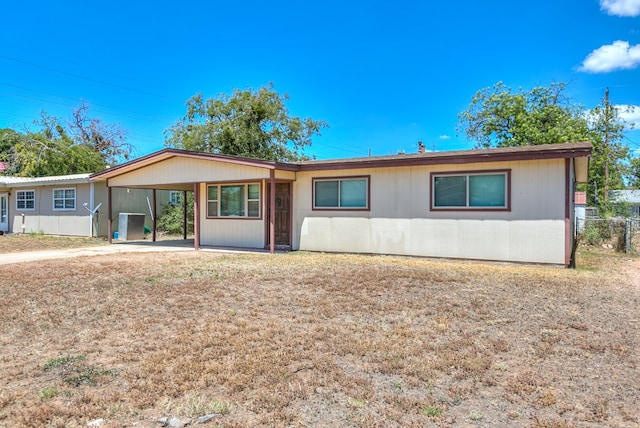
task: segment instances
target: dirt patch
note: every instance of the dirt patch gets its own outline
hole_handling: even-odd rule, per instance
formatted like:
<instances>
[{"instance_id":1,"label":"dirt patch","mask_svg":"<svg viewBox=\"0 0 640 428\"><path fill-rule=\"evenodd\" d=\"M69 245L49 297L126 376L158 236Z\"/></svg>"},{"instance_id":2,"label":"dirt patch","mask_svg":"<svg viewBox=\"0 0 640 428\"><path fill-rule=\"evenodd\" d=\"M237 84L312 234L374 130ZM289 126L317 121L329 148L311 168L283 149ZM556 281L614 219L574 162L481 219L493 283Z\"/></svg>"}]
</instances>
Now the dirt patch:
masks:
<instances>
[{"instance_id":1,"label":"dirt patch","mask_svg":"<svg viewBox=\"0 0 640 428\"><path fill-rule=\"evenodd\" d=\"M86 426L89 421L102 418L105 426L155 427L160 416L192 418L211 412L223 414L212 423L224 427L269 426L424 426L631 427L640 425L638 283L625 275L637 273L639 260L598 254L578 255L589 262L577 270L528 266L435 261L422 259L297 253L269 255L225 255L202 252L120 255L40 262L31 270L22 265L0 266L0 377L4 380L0 396L0 426Z\"/></svg>"}]
</instances>

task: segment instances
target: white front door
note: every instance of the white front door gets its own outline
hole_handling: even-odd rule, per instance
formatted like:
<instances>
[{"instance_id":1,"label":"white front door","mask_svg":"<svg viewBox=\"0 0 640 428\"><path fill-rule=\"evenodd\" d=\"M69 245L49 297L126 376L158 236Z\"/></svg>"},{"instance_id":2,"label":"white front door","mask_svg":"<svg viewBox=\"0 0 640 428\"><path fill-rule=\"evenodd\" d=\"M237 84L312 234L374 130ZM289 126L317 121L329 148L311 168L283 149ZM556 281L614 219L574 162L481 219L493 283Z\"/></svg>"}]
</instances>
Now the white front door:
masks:
<instances>
[{"instance_id":1,"label":"white front door","mask_svg":"<svg viewBox=\"0 0 640 428\"><path fill-rule=\"evenodd\" d=\"M0 193L0 230L6 232L8 231L8 193Z\"/></svg>"}]
</instances>

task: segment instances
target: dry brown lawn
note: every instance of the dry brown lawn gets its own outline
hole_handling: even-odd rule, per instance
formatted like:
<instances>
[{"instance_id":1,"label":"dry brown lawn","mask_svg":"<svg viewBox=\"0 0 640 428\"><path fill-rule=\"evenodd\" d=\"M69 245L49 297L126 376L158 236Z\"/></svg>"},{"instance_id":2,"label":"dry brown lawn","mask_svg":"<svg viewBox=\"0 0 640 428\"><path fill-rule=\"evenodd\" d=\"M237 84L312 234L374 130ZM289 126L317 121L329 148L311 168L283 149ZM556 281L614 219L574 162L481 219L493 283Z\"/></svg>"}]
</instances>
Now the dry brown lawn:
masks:
<instances>
[{"instance_id":1,"label":"dry brown lawn","mask_svg":"<svg viewBox=\"0 0 640 428\"><path fill-rule=\"evenodd\" d=\"M106 239L102 239L75 237L59 237L46 235L32 234L7 234L5 235L0 235L0 258L2 253L14 253L19 252L48 250L65 249L87 247L99 245L107 245Z\"/></svg>"},{"instance_id":2,"label":"dry brown lawn","mask_svg":"<svg viewBox=\"0 0 640 428\"><path fill-rule=\"evenodd\" d=\"M238 427L261 426L402 427L409 426L640 427L639 312L639 260L581 248L581 269L443 261L411 258L301 253L270 255L225 255L207 252L124 254L0 266L0 427L86 427L88 422L103 418L103 427L158 427L160 417L176 416L185 421L209 413L223 414L204 426Z\"/></svg>"}]
</instances>

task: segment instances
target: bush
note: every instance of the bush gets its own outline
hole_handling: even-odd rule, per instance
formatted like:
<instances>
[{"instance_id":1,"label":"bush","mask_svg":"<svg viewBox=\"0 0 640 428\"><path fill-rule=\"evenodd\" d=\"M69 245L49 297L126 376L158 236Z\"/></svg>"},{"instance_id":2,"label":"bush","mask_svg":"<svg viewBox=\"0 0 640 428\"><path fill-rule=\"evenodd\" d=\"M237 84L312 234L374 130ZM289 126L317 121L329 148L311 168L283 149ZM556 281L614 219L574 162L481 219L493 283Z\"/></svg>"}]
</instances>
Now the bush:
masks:
<instances>
[{"instance_id":1,"label":"bush","mask_svg":"<svg viewBox=\"0 0 640 428\"><path fill-rule=\"evenodd\" d=\"M178 235L183 233L183 204L172 205L168 204L163 209L157 221L157 230L165 233ZM193 209L193 193L187 193L187 233L193 233L194 229L193 220L194 216Z\"/></svg>"},{"instance_id":2,"label":"bush","mask_svg":"<svg viewBox=\"0 0 640 428\"><path fill-rule=\"evenodd\" d=\"M601 245L606 243L611 245L618 251L625 251L625 219L610 218L606 219L587 219L584 229L579 238L583 242L589 245Z\"/></svg>"}]
</instances>

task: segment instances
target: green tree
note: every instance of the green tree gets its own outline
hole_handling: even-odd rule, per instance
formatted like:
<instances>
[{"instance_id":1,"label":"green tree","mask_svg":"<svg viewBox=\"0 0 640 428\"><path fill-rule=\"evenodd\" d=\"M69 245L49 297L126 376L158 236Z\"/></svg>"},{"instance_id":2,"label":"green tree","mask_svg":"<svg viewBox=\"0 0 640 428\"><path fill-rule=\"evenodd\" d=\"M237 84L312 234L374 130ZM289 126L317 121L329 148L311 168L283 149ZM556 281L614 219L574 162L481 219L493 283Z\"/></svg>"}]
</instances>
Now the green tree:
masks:
<instances>
[{"instance_id":1,"label":"green tree","mask_svg":"<svg viewBox=\"0 0 640 428\"><path fill-rule=\"evenodd\" d=\"M35 123L43 127L37 132L33 132L23 135L13 143L10 153L8 174L29 177L34 177L94 172L104 169L104 162L101 155L88 146L76 144L67 134L65 129L59 124L57 119L42 113L41 118Z\"/></svg>"},{"instance_id":2,"label":"green tree","mask_svg":"<svg viewBox=\"0 0 640 428\"><path fill-rule=\"evenodd\" d=\"M492 87L482 89L475 94L469 107L458 116L459 120L458 132L463 131L469 140L475 141L478 148L522 146L581 141L585 140L588 134L588 125L581 106L573 104L564 94L566 87L565 83L554 83L547 87L536 87L527 92L521 89L515 93L500 81Z\"/></svg>"},{"instance_id":3,"label":"green tree","mask_svg":"<svg viewBox=\"0 0 640 428\"><path fill-rule=\"evenodd\" d=\"M22 134L13 130L0 130L0 160L4 159L9 162L9 168L6 173L12 175L33 177L97 172L112 164L128 158L133 149L125 140L126 133L120 127L106 124L100 120L88 116L88 105L84 103L74 110L70 120L65 123L60 119L41 111L41 117L34 121L35 130L29 130Z\"/></svg>"},{"instance_id":4,"label":"green tree","mask_svg":"<svg viewBox=\"0 0 640 428\"><path fill-rule=\"evenodd\" d=\"M515 93L501 82L492 87L482 89L475 94L469 107L459 115L458 131L465 133L468 139L476 142L476 148L503 147L520 146L583 141L590 141L593 145L587 190L590 204L597 205L606 203L606 190L624 187L624 176L627 169L628 149L622 142L623 132L625 125L620 118L617 109L610 104L607 91L601 103L589 112L581 105L573 102L565 95L566 83L554 83L548 87L536 87L529 91L520 90Z\"/></svg>"},{"instance_id":5,"label":"green tree","mask_svg":"<svg viewBox=\"0 0 640 428\"><path fill-rule=\"evenodd\" d=\"M635 158L631 159L630 164L629 178L631 187L636 189L640 189L640 156Z\"/></svg>"},{"instance_id":6,"label":"green tree","mask_svg":"<svg viewBox=\"0 0 640 428\"><path fill-rule=\"evenodd\" d=\"M16 131L8 128L3 128L5 129L0 129L0 161L9 161L11 157L12 148L21 141L22 135Z\"/></svg>"},{"instance_id":7,"label":"green tree","mask_svg":"<svg viewBox=\"0 0 640 428\"><path fill-rule=\"evenodd\" d=\"M321 129L327 126L326 122L290 116L285 104L288 99L288 95L279 95L271 85L256 90L235 90L231 96L223 94L216 99L210 98L205 100L202 94L198 94L187 100L187 114L165 132L165 145L183 149L280 161L290 161L304 159L304 149L311 144L312 136L320 134Z\"/></svg>"},{"instance_id":8,"label":"green tree","mask_svg":"<svg viewBox=\"0 0 640 428\"><path fill-rule=\"evenodd\" d=\"M589 181L587 190L591 203L606 204L608 200L608 191L612 189L621 189L625 187L624 179L628 171L628 161L630 157L628 147L623 143L624 131L629 126L621 119L619 109L611 104L609 98L609 92L607 88L601 103L588 113L588 120L590 127L589 139L593 144L593 149L589 173Z\"/></svg>"},{"instance_id":9,"label":"green tree","mask_svg":"<svg viewBox=\"0 0 640 428\"><path fill-rule=\"evenodd\" d=\"M89 147L95 152L100 154L105 164L110 166L115 165L124 160L129 160L130 154L135 151L133 146L126 141L126 132L120 125L104 123L101 119L89 116L89 105L84 102L72 112L72 116L68 123L68 132L75 144Z\"/></svg>"}]
</instances>

